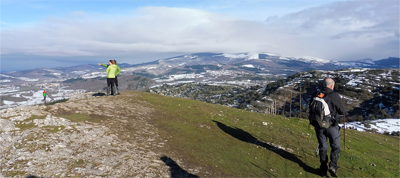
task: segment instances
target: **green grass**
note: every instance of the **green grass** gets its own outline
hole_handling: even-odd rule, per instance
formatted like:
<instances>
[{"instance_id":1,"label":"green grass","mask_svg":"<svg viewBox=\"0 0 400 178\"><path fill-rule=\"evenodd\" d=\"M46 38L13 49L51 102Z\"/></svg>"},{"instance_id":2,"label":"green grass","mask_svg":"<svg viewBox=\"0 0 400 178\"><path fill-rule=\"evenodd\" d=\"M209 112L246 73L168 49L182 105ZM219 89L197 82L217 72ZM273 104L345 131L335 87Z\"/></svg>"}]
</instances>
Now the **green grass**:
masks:
<instances>
[{"instance_id":1,"label":"green grass","mask_svg":"<svg viewBox=\"0 0 400 178\"><path fill-rule=\"evenodd\" d=\"M63 126L47 126L43 127L46 128L49 133L55 133L60 131L66 128L64 127L66 126L61 125Z\"/></svg>"},{"instance_id":2,"label":"green grass","mask_svg":"<svg viewBox=\"0 0 400 178\"><path fill-rule=\"evenodd\" d=\"M4 171L3 173L12 177L24 175L26 175L26 172L22 171Z\"/></svg>"},{"instance_id":3,"label":"green grass","mask_svg":"<svg viewBox=\"0 0 400 178\"><path fill-rule=\"evenodd\" d=\"M23 131L29 129L37 127L38 126L33 123L33 120L38 119L44 119L45 117L46 116L42 116L32 115L30 118L26 119L22 122L20 122L17 124L15 124L15 128L16 127L21 129L18 131ZM31 123L28 123L29 122ZM27 123L29 124L26 124Z\"/></svg>"},{"instance_id":4,"label":"green grass","mask_svg":"<svg viewBox=\"0 0 400 178\"><path fill-rule=\"evenodd\" d=\"M109 119L105 116L96 115L92 114L90 115L86 115L75 113L71 114L58 115L57 117L61 117L67 119L68 119L74 122L81 122L88 121L90 122L101 123L99 122Z\"/></svg>"},{"instance_id":5,"label":"green grass","mask_svg":"<svg viewBox=\"0 0 400 178\"><path fill-rule=\"evenodd\" d=\"M27 119L26 119L23 121L16 124L15 123L15 127L19 128L20 130L18 131L23 131L29 129L39 127L32 121L35 119L43 119L46 117L44 116L40 116L34 115ZM55 133L59 131L64 129L66 127L64 126L47 126L43 127L46 128L49 133ZM85 120L89 120L86 118L89 116L81 116L85 118ZM77 118L79 118L78 116Z\"/></svg>"},{"instance_id":6,"label":"green grass","mask_svg":"<svg viewBox=\"0 0 400 178\"><path fill-rule=\"evenodd\" d=\"M61 103L66 102L69 100L67 99L62 99L60 100L53 101L51 102L47 102L46 105L53 105L57 103Z\"/></svg>"},{"instance_id":7,"label":"green grass","mask_svg":"<svg viewBox=\"0 0 400 178\"><path fill-rule=\"evenodd\" d=\"M203 167L216 176L253 177L318 177L319 158L313 155L318 143L312 126L308 127L308 121L296 118L286 118L279 116L250 112L218 105L209 104L197 101L178 98L167 97L159 95L146 93L140 93L143 99L158 111L154 114L152 122L162 131L165 138L169 140L167 144L167 151L173 152L191 166ZM339 175L347 177L399 177L399 138L385 135L360 132L346 129L346 150L343 146L343 131L341 131L341 144L342 150L339 161ZM292 152L281 147L293 149ZM265 127L262 122L270 123Z\"/></svg>"}]
</instances>

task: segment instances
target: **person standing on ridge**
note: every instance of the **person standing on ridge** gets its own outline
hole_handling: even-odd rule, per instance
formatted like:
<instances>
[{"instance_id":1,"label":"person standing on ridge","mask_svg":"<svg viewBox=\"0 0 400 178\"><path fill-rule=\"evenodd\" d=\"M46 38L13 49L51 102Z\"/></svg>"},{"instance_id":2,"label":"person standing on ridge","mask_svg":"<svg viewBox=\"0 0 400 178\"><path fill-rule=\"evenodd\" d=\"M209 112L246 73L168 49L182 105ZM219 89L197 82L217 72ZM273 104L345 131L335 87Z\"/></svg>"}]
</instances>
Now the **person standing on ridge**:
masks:
<instances>
[{"instance_id":1,"label":"person standing on ridge","mask_svg":"<svg viewBox=\"0 0 400 178\"><path fill-rule=\"evenodd\" d=\"M118 94L117 92L118 96L120 93L120 89L118 84L118 80L117 76L121 73L121 70L117 63L117 62L115 59L113 60L115 64L117 67L117 68L115 79L115 83Z\"/></svg>"},{"instance_id":2,"label":"person standing on ridge","mask_svg":"<svg viewBox=\"0 0 400 178\"><path fill-rule=\"evenodd\" d=\"M46 104L46 98L47 94L45 90L43 92L44 100L44 104Z\"/></svg>"},{"instance_id":3,"label":"person standing on ridge","mask_svg":"<svg viewBox=\"0 0 400 178\"><path fill-rule=\"evenodd\" d=\"M117 66L117 68L115 76L115 83L118 94L117 92L118 96L120 93L120 89L118 83L118 76L121 72L121 70L116 61L117 60L112 60L114 61L116 66ZM109 66L110 65L98 63L99 66L102 66L108 68Z\"/></svg>"},{"instance_id":4,"label":"person standing on ridge","mask_svg":"<svg viewBox=\"0 0 400 178\"><path fill-rule=\"evenodd\" d=\"M117 66L115 64L114 60L109 60L109 65L106 70L107 74L107 96L109 96L110 94L110 89L111 91L111 95L114 95L115 97L116 93L116 92L114 88L115 78L116 78Z\"/></svg>"},{"instance_id":5,"label":"person standing on ridge","mask_svg":"<svg viewBox=\"0 0 400 178\"><path fill-rule=\"evenodd\" d=\"M328 97L329 97L327 105L328 104L332 119L331 118L331 123L328 128L322 128L319 124L314 122L309 124L314 126L319 145L318 148L319 148L320 162L321 163L320 168L321 174L323 177L327 177L327 171L331 172L331 176L337 177L337 171L338 167L337 163L339 158L339 154L341 150L340 147L340 128L336 119L337 115L343 115L345 112L345 108L338 93L334 92L334 88L335 84L334 80L330 78L326 78L324 82L324 86L321 92ZM329 138L330 145L331 149L330 158L329 169L327 165L328 161L328 157L327 153L328 151L328 147L327 138ZM311 96L310 107L314 99L319 94L316 92Z\"/></svg>"}]
</instances>

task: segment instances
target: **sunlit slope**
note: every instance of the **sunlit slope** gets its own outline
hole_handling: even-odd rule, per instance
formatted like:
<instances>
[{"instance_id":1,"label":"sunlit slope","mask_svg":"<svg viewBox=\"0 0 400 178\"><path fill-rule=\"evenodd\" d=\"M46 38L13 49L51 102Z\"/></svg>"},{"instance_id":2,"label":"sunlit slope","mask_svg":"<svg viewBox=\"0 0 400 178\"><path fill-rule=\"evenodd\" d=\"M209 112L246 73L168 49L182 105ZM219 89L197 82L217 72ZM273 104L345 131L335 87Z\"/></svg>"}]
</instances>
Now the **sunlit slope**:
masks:
<instances>
[{"instance_id":1,"label":"sunlit slope","mask_svg":"<svg viewBox=\"0 0 400 178\"><path fill-rule=\"evenodd\" d=\"M162 151L166 154L178 157L186 163L185 167L201 167L202 172L197 176L223 176L246 177L319 177L319 159L314 152L317 146L317 140L312 126L308 127L308 120L256 113L198 101L179 98L168 97L160 95L147 93L140 93L140 99L156 110L152 114L152 122L162 133L160 137L169 141ZM338 176L353 177L399 177L399 138L385 135L346 130L346 149L343 143L343 130L341 130L341 145L342 151L340 155Z\"/></svg>"}]
</instances>

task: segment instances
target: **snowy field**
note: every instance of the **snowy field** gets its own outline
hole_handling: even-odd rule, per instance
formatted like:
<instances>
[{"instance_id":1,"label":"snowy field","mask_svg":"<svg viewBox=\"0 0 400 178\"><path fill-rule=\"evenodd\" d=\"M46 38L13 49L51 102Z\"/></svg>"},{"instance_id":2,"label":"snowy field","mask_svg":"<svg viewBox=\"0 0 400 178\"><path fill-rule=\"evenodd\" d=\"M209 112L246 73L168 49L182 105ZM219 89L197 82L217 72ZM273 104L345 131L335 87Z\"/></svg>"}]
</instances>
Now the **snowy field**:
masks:
<instances>
[{"instance_id":1,"label":"snowy field","mask_svg":"<svg viewBox=\"0 0 400 178\"><path fill-rule=\"evenodd\" d=\"M23 105L35 105L42 104L44 103L43 90L31 91L19 91L19 89L8 90L0 88L0 96L1 96L12 93L10 96L18 98L23 98L27 100L25 101L19 101L21 102L14 101L10 101L2 99L0 101L5 105L1 106L0 105L0 110L3 109L12 108ZM55 91L59 91L58 92L50 96L49 94L46 98L46 102L50 102L69 98L80 93L82 93L86 91L84 90L69 90L61 88ZM32 93L32 96L23 96L25 95L22 95L27 93ZM49 91L52 89L46 89Z\"/></svg>"},{"instance_id":2,"label":"snowy field","mask_svg":"<svg viewBox=\"0 0 400 178\"><path fill-rule=\"evenodd\" d=\"M346 129L353 129L359 131L365 131L369 130L376 129L378 133L382 133L387 132L391 133L393 132L400 131L400 120L399 118L395 119L391 118L393 119L382 119L369 121L370 128L367 128L363 123L359 122L352 122L346 123ZM343 124L338 124L342 127L343 127Z\"/></svg>"},{"instance_id":3,"label":"snowy field","mask_svg":"<svg viewBox=\"0 0 400 178\"><path fill-rule=\"evenodd\" d=\"M25 96L23 97L27 99L27 101L19 102L15 102L11 101L3 100L3 103L6 105L4 106L5 108L9 107L13 107L21 105L29 105L42 104L44 99L42 92L43 91L37 91L33 93L33 96ZM16 97L20 96L20 94L15 94L17 95L13 95Z\"/></svg>"}]
</instances>

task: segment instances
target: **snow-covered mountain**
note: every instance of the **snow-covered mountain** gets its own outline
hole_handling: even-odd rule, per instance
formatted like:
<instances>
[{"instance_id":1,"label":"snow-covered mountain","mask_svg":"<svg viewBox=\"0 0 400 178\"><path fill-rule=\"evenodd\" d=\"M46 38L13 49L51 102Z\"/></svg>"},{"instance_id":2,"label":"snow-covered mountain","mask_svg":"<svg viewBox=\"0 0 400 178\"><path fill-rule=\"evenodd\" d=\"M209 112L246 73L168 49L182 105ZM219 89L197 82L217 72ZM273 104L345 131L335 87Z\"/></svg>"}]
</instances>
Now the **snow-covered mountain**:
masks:
<instances>
[{"instance_id":1,"label":"snow-covered mountain","mask_svg":"<svg viewBox=\"0 0 400 178\"><path fill-rule=\"evenodd\" d=\"M119 64L122 70L122 73L126 73L130 74L134 73L152 78L156 78L168 74L168 75L175 74L201 73L201 71L207 70L207 66L218 66L218 70L230 70L256 74L281 75L291 75L298 72L313 70L333 70L358 67L365 68L399 68L399 58L391 57L379 60L365 59L357 61L333 61L316 57L302 56L298 57L292 56L287 56L271 53L195 53L162 59L146 63L138 64ZM29 80L43 81L47 82L60 81L75 77L90 78L103 77L106 75L103 67L93 64L89 65L84 65L69 67L60 67L49 69L44 68L22 71L2 73L0 76L0 83L6 83L12 81L21 81L18 83L23 83ZM193 68L201 68L201 70L196 70Z\"/></svg>"},{"instance_id":2,"label":"snow-covered mountain","mask_svg":"<svg viewBox=\"0 0 400 178\"><path fill-rule=\"evenodd\" d=\"M314 64L321 65L331 62L333 62L325 59L305 56L299 57L284 56L280 55L271 53L194 53L196 54L191 54L179 56L158 60L158 64L173 64L181 66L184 65L189 65L224 64L232 64L239 63L247 61L249 62L253 60L262 61L273 62L286 61L284 62L291 61L297 61Z\"/></svg>"},{"instance_id":3,"label":"snow-covered mountain","mask_svg":"<svg viewBox=\"0 0 400 178\"><path fill-rule=\"evenodd\" d=\"M393 57L389 57L389 58L377 60L369 59L363 59L355 61L332 61L331 63L337 68L353 68L357 67L368 68L399 68L400 58Z\"/></svg>"},{"instance_id":4,"label":"snow-covered mountain","mask_svg":"<svg viewBox=\"0 0 400 178\"><path fill-rule=\"evenodd\" d=\"M335 61L307 56L287 56L271 53L196 53L190 54L161 59L150 63L139 64L134 66L150 66L153 68L164 68L181 67L197 65L236 65L236 66L249 64L263 68L275 74L290 70L293 72L297 72L311 70L334 70L339 69L360 67L365 68L399 68L399 58L391 57L379 60L365 59L354 61Z\"/></svg>"}]
</instances>

